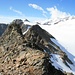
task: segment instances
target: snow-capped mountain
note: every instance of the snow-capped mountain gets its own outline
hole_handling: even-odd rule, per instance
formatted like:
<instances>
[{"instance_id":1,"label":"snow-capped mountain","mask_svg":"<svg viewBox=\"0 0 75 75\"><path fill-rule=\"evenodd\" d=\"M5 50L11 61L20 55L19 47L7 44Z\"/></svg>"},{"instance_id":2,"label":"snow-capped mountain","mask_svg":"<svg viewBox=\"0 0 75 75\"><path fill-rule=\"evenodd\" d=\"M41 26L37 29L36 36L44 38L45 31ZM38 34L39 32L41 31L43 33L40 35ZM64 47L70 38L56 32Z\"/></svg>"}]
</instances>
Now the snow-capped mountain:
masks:
<instances>
[{"instance_id":1,"label":"snow-capped mountain","mask_svg":"<svg viewBox=\"0 0 75 75\"><path fill-rule=\"evenodd\" d=\"M60 74L59 73L61 70L62 74L63 75L75 75L75 50L74 52L75 48L74 44L75 40L75 35L74 37L75 31L75 17L66 17L66 18L54 20L49 20L46 22L45 22L46 24L41 23L41 24L36 25L35 23L32 23L26 19L24 22L21 20L14 20L10 25L6 31L1 38L2 38L1 40L1 47L2 51L4 47L6 48L9 54L11 54L8 49L11 49L11 44L14 47L13 41L12 40L14 40L14 42L20 43L20 42L23 44L17 44L19 45L23 45L24 49L26 49L26 47L33 49L37 50L36 49L43 51L43 52L48 54L49 58L49 63L51 64L50 68L51 68L50 70L52 70L52 72L51 71L49 72L49 70L48 71L50 74L51 72L54 75L56 74L54 73L53 72L53 71L55 72L56 70L57 74L58 75L62 75ZM5 45L6 43L6 39L5 41L4 38L5 36L8 41L7 42L10 42L6 44L8 44L10 45L10 48L7 47L7 45ZM20 25L20 30L18 25L18 24ZM21 37L21 40L19 40L20 38L18 37ZM17 61L17 57L16 59L15 63ZM37 62L34 66L38 64ZM10 38L10 36L12 37L14 38ZM16 44L15 46L17 46L16 48L18 47ZM24 66L23 64L20 66ZM7 33L8 35L8 36L6 35ZM16 39L16 40L14 39L15 37ZM4 42L4 43L2 42L3 40ZM3 43L4 46L2 46ZM50 26L49 24L50 22ZM56 26L55 24L56 22ZM10 29L11 27L11 31ZM19 48L21 48L20 46ZM23 62L25 62L24 60ZM47 75L49 75L48 73ZM5 57L6 59L6 56ZM3 59L4 61L4 58ZM48 61L47 62L48 64ZM5 63L4 64L5 66ZM14 66L14 63L13 64Z\"/></svg>"},{"instance_id":2,"label":"snow-capped mountain","mask_svg":"<svg viewBox=\"0 0 75 75\"><path fill-rule=\"evenodd\" d=\"M52 54L53 58L51 60L53 61L53 65L57 68L59 68L65 71L70 72L71 72L75 75L75 17L67 17L69 18L64 18L64 19L57 21L60 23L58 23L55 25L54 26L55 20L52 24L50 21L47 21L51 23L51 25L48 24L44 25L40 25L40 26L51 34L56 38L56 40L54 39L51 40L56 43L61 49L62 50L65 52L73 63L72 65L68 63L68 64L70 67L70 68L65 66L60 58L60 57L61 56Z\"/></svg>"},{"instance_id":3,"label":"snow-capped mountain","mask_svg":"<svg viewBox=\"0 0 75 75\"><path fill-rule=\"evenodd\" d=\"M24 22L25 25L32 25L30 26L37 24L35 22L31 22L27 19L25 19Z\"/></svg>"},{"instance_id":4,"label":"snow-capped mountain","mask_svg":"<svg viewBox=\"0 0 75 75\"><path fill-rule=\"evenodd\" d=\"M55 25L61 22L66 22L64 21L75 19L75 16L68 16L64 18L59 18L51 19L47 19L43 22L40 23L43 25Z\"/></svg>"},{"instance_id":5,"label":"snow-capped mountain","mask_svg":"<svg viewBox=\"0 0 75 75\"><path fill-rule=\"evenodd\" d=\"M30 28L26 32L23 36L22 31L22 24L23 24L21 20L14 20L7 28L3 34L0 38L0 74L6 75L10 74L11 75L16 75L14 74L19 75L65 75L62 71L57 69L53 66L52 67L52 63L51 58L53 58L51 54L59 54L59 53L64 55L65 56L61 56L64 58L66 57L63 57L66 56L67 59L65 59L65 61L69 60L68 64L69 63L73 63L70 60L62 50L61 52L61 50L57 45L52 42L50 38L54 38L53 39L55 38L50 34L44 30L39 26L38 25L34 25Z\"/></svg>"},{"instance_id":6,"label":"snow-capped mountain","mask_svg":"<svg viewBox=\"0 0 75 75\"><path fill-rule=\"evenodd\" d=\"M75 17L66 17L64 18L53 20L50 19L46 21L41 23L41 24L38 25L42 26L40 27L44 29L55 37L57 39L54 39L50 38L50 40L58 46L62 51L66 53L67 57L71 60L70 63L68 59L68 61L63 61L65 59L61 58L60 54L51 54L51 56L50 61L51 61L53 66L57 69L59 69L64 72L65 71L66 72L70 72L71 74L71 72L75 75L75 50L74 52L75 48L74 44L75 40L75 35L74 37L75 31ZM23 28L25 29L26 27L26 29L27 30L23 31L23 35L25 35L31 27L32 26L36 24L34 23L29 22L31 21L26 20L25 19ZM46 51L45 49L44 51ZM65 62L65 64L63 63Z\"/></svg>"},{"instance_id":7,"label":"snow-capped mountain","mask_svg":"<svg viewBox=\"0 0 75 75\"><path fill-rule=\"evenodd\" d=\"M66 72L70 72L71 74L71 72L75 75L75 44L74 46L75 39L75 35L74 37L75 31L75 18L73 15L72 17L58 18L60 19L52 20L51 19L44 21L46 22L43 22L40 24L41 28L45 29L47 31L55 37L57 39L50 39L58 46L59 46L62 51L66 53L68 57L72 62L72 64L71 64L66 61L66 64L68 65L65 65L60 57L62 56L56 54L52 54L51 62L52 61L53 62L53 66L57 67L56 68Z\"/></svg>"}]
</instances>

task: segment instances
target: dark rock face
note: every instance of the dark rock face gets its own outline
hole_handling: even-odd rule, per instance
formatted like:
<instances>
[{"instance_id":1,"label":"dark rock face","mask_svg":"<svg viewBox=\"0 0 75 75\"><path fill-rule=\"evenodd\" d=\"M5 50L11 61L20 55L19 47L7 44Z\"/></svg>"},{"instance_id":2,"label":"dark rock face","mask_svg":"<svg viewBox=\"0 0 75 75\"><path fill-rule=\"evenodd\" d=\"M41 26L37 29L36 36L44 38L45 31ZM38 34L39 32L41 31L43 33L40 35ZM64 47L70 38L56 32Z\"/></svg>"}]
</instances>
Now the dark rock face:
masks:
<instances>
[{"instance_id":1,"label":"dark rock face","mask_svg":"<svg viewBox=\"0 0 75 75\"><path fill-rule=\"evenodd\" d=\"M27 22L31 22L27 19L25 19L24 22L26 21Z\"/></svg>"},{"instance_id":2,"label":"dark rock face","mask_svg":"<svg viewBox=\"0 0 75 75\"><path fill-rule=\"evenodd\" d=\"M21 25L23 24L23 21L20 19L15 19L17 20L12 20L14 21L10 24L14 24Z\"/></svg>"},{"instance_id":3,"label":"dark rock face","mask_svg":"<svg viewBox=\"0 0 75 75\"><path fill-rule=\"evenodd\" d=\"M0 24L0 36L3 34L6 29L8 25L1 23Z\"/></svg>"},{"instance_id":4,"label":"dark rock face","mask_svg":"<svg viewBox=\"0 0 75 75\"><path fill-rule=\"evenodd\" d=\"M26 31L32 26L28 25L23 24L22 27L22 33L26 32Z\"/></svg>"},{"instance_id":5,"label":"dark rock face","mask_svg":"<svg viewBox=\"0 0 75 75\"><path fill-rule=\"evenodd\" d=\"M8 27L4 33L0 38L0 74L5 75L65 75L67 74L63 74L60 70L55 69L55 67L50 63L48 51L49 51L49 53L54 51L51 50L50 52L49 48L46 47L50 47L52 50L53 48L51 45L50 46L48 42L51 42L51 44L52 44L56 45L52 42L51 41L50 38L54 38L53 36L48 33L44 30L42 29L37 25L31 27L25 35L22 34L22 28L21 26L22 20L20 24L19 21L20 20L15 20L17 21L12 22ZM48 50L47 51L45 54L44 49Z\"/></svg>"},{"instance_id":6,"label":"dark rock face","mask_svg":"<svg viewBox=\"0 0 75 75\"><path fill-rule=\"evenodd\" d=\"M68 57L65 52L64 52L54 43L49 39L51 38L55 38L53 36L44 30L39 27L41 26L35 25L34 26L30 28L28 32L25 34L24 39L25 41L25 45L34 49L38 49L44 52L45 49L45 52L49 54L50 56L51 57L52 57L51 54L56 54L60 55L60 57L65 65L70 68L70 66L66 63L68 62L70 64L74 64L72 62Z\"/></svg>"}]
</instances>

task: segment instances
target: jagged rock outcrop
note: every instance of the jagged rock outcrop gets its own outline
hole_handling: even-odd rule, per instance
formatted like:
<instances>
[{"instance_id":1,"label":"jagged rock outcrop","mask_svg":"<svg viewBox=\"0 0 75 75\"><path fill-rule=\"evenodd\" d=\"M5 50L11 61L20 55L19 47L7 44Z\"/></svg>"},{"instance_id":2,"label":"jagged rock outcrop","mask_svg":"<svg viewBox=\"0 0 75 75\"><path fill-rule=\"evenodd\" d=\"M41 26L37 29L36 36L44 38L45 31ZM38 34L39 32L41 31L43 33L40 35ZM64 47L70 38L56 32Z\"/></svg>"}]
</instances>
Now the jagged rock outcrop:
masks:
<instances>
[{"instance_id":1,"label":"jagged rock outcrop","mask_svg":"<svg viewBox=\"0 0 75 75\"><path fill-rule=\"evenodd\" d=\"M31 22L27 19L25 19L24 22L26 21L27 22Z\"/></svg>"},{"instance_id":2,"label":"jagged rock outcrop","mask_svg":"<svg viewBox=\"0 0 75 75\"><path fill-rule=\"evenodd\" d=\"M22 30L23 36L25 34L27 30L32 26L23 24L22 26Z\"/></svg>"},{"instance_id":3,"label":"jagged rock outcrop","mask_svg":"<svg viewBox=\"0 0 75 75\"><path fill-rule=\"evenodd\" d=\"M3 23L0 23L0 36L3 34L6 29L8 25Z\"/></svg>"},{"instance_id":4,"label":"jagged rock outcrop","mask_svg":"<svg viewBox=\"0 0 75 75\"><path fill-rule=\"evenodd\" d=\"M29 29L25 35L23 35L22 30L22 21L16 20L12 22L8 27L4 33L0 38L0 74L5 75L67 75L63 73L59 70L55 69L54 65L53 67L50 61L50 53L55 53L57 52L58 54L58 51L63 53L65 53L61 51L59 47L54 44L50 39L50 38L54 38L53 36L48 33L44 30L42 29L37 25L33 26ZM45 52L43 51L46 50Z\"/></svg>"}]
</instances>

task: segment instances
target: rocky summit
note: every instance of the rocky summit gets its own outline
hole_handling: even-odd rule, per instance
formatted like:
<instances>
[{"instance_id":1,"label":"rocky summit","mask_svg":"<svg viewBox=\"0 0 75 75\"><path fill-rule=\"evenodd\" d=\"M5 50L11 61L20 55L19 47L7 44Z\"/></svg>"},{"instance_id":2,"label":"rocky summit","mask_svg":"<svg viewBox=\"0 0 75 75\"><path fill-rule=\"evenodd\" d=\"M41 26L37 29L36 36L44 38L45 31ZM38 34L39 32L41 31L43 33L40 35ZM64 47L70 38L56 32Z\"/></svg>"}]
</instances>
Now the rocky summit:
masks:
<instances>
[{"instance_id":1,"label":"rocky summit","mask_svg":"<svg viewBox=\"0 0 75 75\"><path fill-rule=\"evenodd\" d=\"M16 20L11 23L10 24L7 28L6 30L0 38L0 75L66 75L68 74L64 74L61 70L57 70L53 65L52 67L52 62L50 60L51 55L49 54L60 54L62 57L61 58L65 59L64 62L66 61L72 64L72 63L68 58L65 53L61 51L59 47L50 40L50 38L54 38L53 36L41 28L39 27L41 26L36 25L32 26L23 36L22 29L22 24L23 24L21 20ZM66 64L67 66L67 63Z\"/></svg>"}]
</instances>

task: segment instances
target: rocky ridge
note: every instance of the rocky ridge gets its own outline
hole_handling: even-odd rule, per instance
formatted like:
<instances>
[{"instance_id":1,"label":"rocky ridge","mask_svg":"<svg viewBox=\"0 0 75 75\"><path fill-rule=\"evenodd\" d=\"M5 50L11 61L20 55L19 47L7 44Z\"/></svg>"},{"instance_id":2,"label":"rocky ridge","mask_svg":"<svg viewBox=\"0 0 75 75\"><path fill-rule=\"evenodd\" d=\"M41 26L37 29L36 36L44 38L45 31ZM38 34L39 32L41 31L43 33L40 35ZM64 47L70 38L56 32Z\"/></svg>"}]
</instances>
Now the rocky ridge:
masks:
<instances>
[{"instance_id":1,"label":"rocky ridge","mask_svg":"<svg viewBox=\"0 0 75 75\"><path fill-rule=\"evenodd\" d=\"M44 30L39 27L41 26L36 25L31 27L25 34L26 35L23 35L22 30L22 26L23 22L18 20L16 20L12 22L8 27L4 33L0 38L0 74L3 75L67 75L69 74L65 74L61 71L54 68L56 67L52 66L52 62L50 60L51 55L49 54L60 54L62 59L66 59L62 61L66 62L64 63L67 65L66 61L70 63L71 65L72 63L64 52L62 51L61 50L58 46L51 41L50 38L54 38L53 36ZM72 75L71 73L70 75Z\"/></svg>"}]
</instances>

